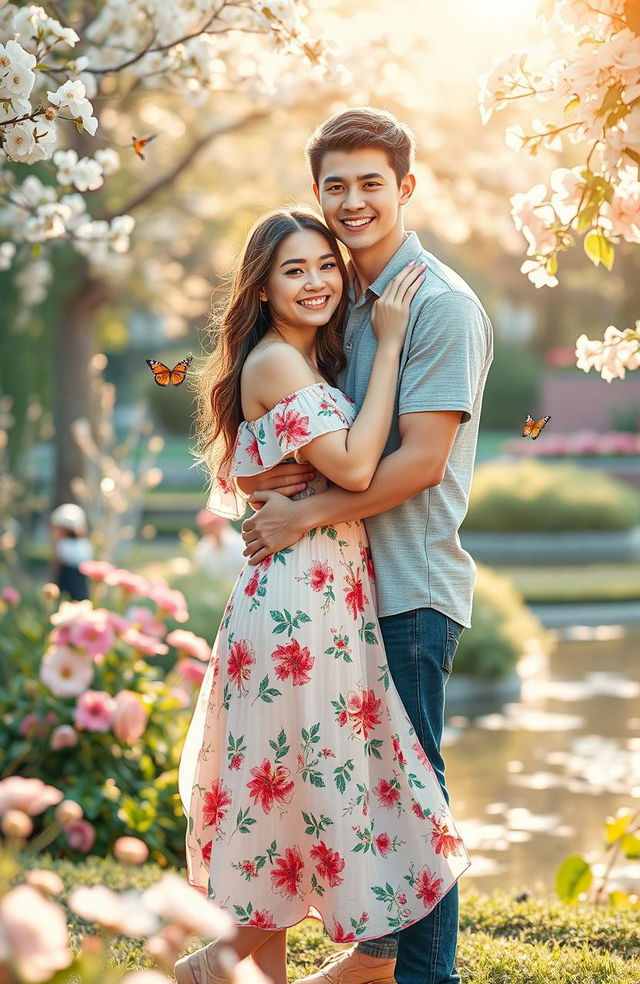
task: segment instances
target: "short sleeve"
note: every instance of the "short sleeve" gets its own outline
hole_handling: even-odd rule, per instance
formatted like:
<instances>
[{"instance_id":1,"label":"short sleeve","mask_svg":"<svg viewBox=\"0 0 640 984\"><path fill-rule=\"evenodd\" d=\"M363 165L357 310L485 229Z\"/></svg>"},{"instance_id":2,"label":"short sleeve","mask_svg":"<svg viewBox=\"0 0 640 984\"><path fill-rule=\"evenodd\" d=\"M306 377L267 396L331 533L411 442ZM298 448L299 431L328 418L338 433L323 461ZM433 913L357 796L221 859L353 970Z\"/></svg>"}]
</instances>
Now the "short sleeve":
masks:
<instances>
[{"instance_id":1,"label":"short sleeve","mask_svg":"<svg viewBox=\"0 0 640 984\"><path fill-rule=\"evenodd\" d=\"M338 389L322 383L316 383L296 391L283 398L267 413L253 421L245 421L240 425L230 466L222 467L213 480L206 508L219 515L234 519L242 518L246 509L246 500L236 482L236 477L260 474L289 458L317 437L330 432L348 428L355 417L355 407L352 401Z\"/></svg>"},{"instance_id":2,"label":"short sleeve","mask_svg":"<svg viewBox=\"0 0 640 984\"><path fill-rule=\"evenodd\" d=\"M453 291L441 295L425 305L418 315L411 339L407 360L403 368L400 383L399 414L424 411L457 410L462 412L461 422L467 422L470 418L481 376L491 355L491 327L488 317L480 305L471 297L461 292Z\"/></svg>"}]
</instances>

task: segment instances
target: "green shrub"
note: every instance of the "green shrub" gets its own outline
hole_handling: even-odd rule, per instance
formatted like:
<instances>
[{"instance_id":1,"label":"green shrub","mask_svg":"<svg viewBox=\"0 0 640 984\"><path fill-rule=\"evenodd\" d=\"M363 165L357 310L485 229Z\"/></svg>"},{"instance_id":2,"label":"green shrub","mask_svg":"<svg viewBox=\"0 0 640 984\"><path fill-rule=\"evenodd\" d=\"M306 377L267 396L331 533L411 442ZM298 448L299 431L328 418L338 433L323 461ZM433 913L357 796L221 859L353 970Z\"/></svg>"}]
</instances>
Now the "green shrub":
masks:
<instances>
[{"instance_id":1,"label":"green shrub","mask_svg":"<svg viewBox=\"0 0 640 984\"><path fill-rule=\"evenodd\" d=\"M597 530L626 530L640 523L640 493L629 486L598 471L567 464L545 464L529 459L515 463L495 462L483 464L476 469L472 486L468 513L463 525L465 531L510 532Z\"/></svg>"},{"instance_id":2,"label":"green shrub","mask_svg":"<svg viewBox=\"0 0 640 984\"><path fill-rule=\"evenodd\" d=\"M484 391L481 420L483 429L508 431L515 434L520 431L524 422L523 413L529 412L533 414L537 404L543 366L538 356L522 345L500 341L496 341L493 361L488 375Z\"/></svg>"},{"instance_id":3,"label":"green shrub","mask_svg":"<svg viewBox=\"0 0 640 984\"><path fill-rule=\"evenodd\" d=\"M526 648L534 645L546 651L551 648L551 637L543 628L539 621L523 601L522 597L509 579L478 563L477 577L473 600L472 627L463 631L454 662L454 672L466 673L487 679L498 679L509 674Z\"/></svg>"}]
</instances>

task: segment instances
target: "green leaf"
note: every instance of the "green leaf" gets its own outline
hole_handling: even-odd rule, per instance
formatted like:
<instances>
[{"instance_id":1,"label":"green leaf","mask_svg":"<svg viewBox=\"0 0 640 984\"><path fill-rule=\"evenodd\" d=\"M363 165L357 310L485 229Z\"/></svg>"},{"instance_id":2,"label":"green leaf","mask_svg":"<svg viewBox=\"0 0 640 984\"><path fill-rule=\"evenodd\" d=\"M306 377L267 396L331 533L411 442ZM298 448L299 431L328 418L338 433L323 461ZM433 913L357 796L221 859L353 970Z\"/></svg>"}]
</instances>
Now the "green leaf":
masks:
<instances>
[{"instance_id":1,"label":"green leaf","mask_svg":"<svg viewBox=\"0 0 640 984\"><path fill-rule=\"evenodd\" d=\"M629 896L629 894L623 891L613 891L609 893L609 904L616 910L632 909L634 906Z\"/></svg>"},{"instance_id":2,"label":"green leaf","mask_svg":"<svg viewBox=\"0 0 640 984\"><path fill-rule=\"evenodd\" d=\"M565 859L556 872L556 891L560 900L566 902L575 902L580 894L587 891L592 883L593 877L590 865L580 855L572 855Z\"/></svg>"},{"instance_id":3,"label":"green leaf","mask_svg":"<svg viewBox=\"0 0 640 984\"><path fill-rule=\"evenodd\" d=\"M597 266L601 263L607 270L611 271L614 260L614 249L613 245L601 231L594 230L584 237L584 246L585 252L589 259Z\"/></svg>"},{"instance_id":4,"label":"green leaf","mask_svg":"<svg viewBox=\"0 0 640 984\"><path fill-rule=\"evenodd\" d=\"M640 858L640 838L637 833L625 835L621 843L622 850L626 858L631 859L636 859Z\"/></svg>"},{"instance_id":5,"label":"green leaf","mask_svg":"<svg viewBox=\"0 0 640 984\"><path fill-rule=\"evenodd\" d=\"M633 815L631 811L627 809L623 809L613 818L607 818L605 822L605 832L606 842L609 846L621 838L626 832L631 822Z\"/></svg>"},{"instance_id":6,"label":"green leaf","mask_svg":"<svg viewBox=\"0 0 640 984\"><path fill-rule=\"evenodd\" d=\"M580 98L576 96L572 99L567 104L564 108L564 113L567 114L571 112L575 109L580 105Z\"/></svg>"}]
</instances>

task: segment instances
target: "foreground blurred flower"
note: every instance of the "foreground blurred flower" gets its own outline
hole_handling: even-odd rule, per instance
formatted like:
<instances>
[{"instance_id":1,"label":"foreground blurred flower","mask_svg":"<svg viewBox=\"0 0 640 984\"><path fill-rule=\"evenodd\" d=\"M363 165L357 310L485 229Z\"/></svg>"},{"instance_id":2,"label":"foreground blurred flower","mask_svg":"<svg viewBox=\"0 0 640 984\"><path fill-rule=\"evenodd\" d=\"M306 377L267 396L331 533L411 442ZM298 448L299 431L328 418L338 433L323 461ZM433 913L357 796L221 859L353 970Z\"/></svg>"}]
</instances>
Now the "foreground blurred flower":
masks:
<instances>
[{"instance_id":1,"label":"foreground blurred flower","mask_svg":"<svg viewBox=\"0 0 640 984\"><path fill-rule=\"evenodd\" d=\"M180 926L194 935L204 939L220 938L225 939L232 937L235 931L231 917L176 875L166 873L160 881L149 888L142 894L142 901L150 910L159 916Z\"/></svg>"},{"instance_id":2,"label":"foreground blurred flower","mask_svg":"<svg viewBox=\"0 0 640 984\"><path fill-rule=\"evenodd\" d=\"M25 840L30 836L33 831L33 823L31 819L25 812L15 809L9 809L3 816L0 821L0 828L6 837Z\"/></svg>"},{"instance_id":3,"label":"foreground blurred flower","mask_svg":"<svg viewBox=\"0 0 640 984\"><path fill-rule=\"evenodd\" d=\"M46 785L42 780L35 778L25 778L17 776L12 776L0 781L0 816L4 815L9 809L18 809L32 816L40 814L50 806L57 804L63 799L63 793L51 786Z\"/></svg>"},{"instance_id":4,"label":"foreground blurred flower","mask_svg":"<svg viewBox=\"0 0 640 984\"><path fill-rule=\"evenodd\" d=\"M165 613L169 615L176 621L182 623L186 622L189 616L186 601L183 594L179 590L169 588L165 582L159 581L152 581L147 586L147 596L157 604L161 614Z\"/></svg>"},{"instance_id":5,"label":"foreground blurred flower","mask_svg":"<svg viewBox=\"0 0 640 984\"><path fill-rule=\"evenodd\" d=\"M46 982L58 971L68 967L73 959L69 948L66 917L62 908L44 898L42 894L30 885L19 885L0 898L0 927L4 952L2 962L14 963L21 978L28 982Z\"/></svg>"},{"instance_id":6,"label":"foreground blurred flower","mask_svg":"<svg viewBox=\"0 0 640 984\"><path fill-rule=\"evenodd\" d=\"M90 560L82 563L79 566L80 571L92 580L99 581L104 581L107 575L116 570L115 566L109 562L103 561Z\"/></svg>"},{"instance_id":7,"label":"foreground blurred flower","mask_svg":"<svg viewBox=\"0 0 640 984\"><path fill-rule=\"evenodd\" d=\"M114 642L115 633L109 612L104 609L95 609L71 627L69 640L72 645L85 650L88 655L94 658L107 652Z\"/></svg>"},{"instance_id":8,"label":"foreground blurred flower","mask_svg":"<svg viewBox=\"0 0 640 984\"><path fill-rule=\"evenodd\" d=\"M65 825L82 818L84 814L81 805L75 801L67 799L61 802L56 808L54 812L54 816L58 823Z\"/></svg>"},{"instance_id":9,"label":"foreground blurred flower","mask_svg":"<svg viewBox=\"0 0 640 984\"><path fill-rule=\"evenodd\" d=\"M168 647L153 636L144 634L131 625L122 633L122 640L136 649L144 655L165 655L168 651Z\"/></svg>"},{"instance_id":10,"label":"foreground blurred flower","mask_svg":"<svg viewBox=\"0 0 640 984\"><path fill-rule=\"evenodd\" d=\"M92 731L106 732L110 729L116 706L115 700L105 691L94 691L88 690L79 697L74 713L74 719L77 728Z\"/></svg>"},{"instance_id":11,"label":"foreground blurred flower","mask_svg":"<svg viewBox=\"0 0 640 984\"><path fill-rule=\"evenodd\" d=\"M143 735L146 728L148 717L148 710L139 695L129 690L122 690L115 696L115 707L112 718L112 726L114 733L119 740L130 744L136 741Z\"/></svg>"},{"instance_id":12,"label":"foreground blurred flower","mask_svg":"<svg viewBox=\"0 0 640 984\"><path fill-rule=\"evenodd\" d=\"M20 593L13 587L10 586L3 589L0 593L0 598L9 604L16 605L20 601L21 597Z\"/></svg>"},{"instance_id":13,"label":"foreground blurred flower","mask_svg":"<svg viewBox=\"0 0 640 984\"><path fill-rule=\"evenodd\" d=\"M96 832L92 824L83 819L78 819L70 822L64 825L63 829L69 844L73 849L87 854L91 849L95 841Z\"/></svg>"},{"instance_id":14,"label":"foreground blurred flower","mask_svg":"<svg viewBox=\"0 0 640 984\"><path fill-rule=\"evenodd\" d=\"M91 658L85 653L80 653L65 646L58 646L45 651L40 668L40 679L56 697L69 697L81 695L90 686L94 673L94 668Z\"/></svg>"},{"instance_id":15,"label":"foreground blurred flower","mask_svg":"<svg viewBox=\"0 0 640 984\"><path fill-rule=\"evenodd\" d=\"M25 881L30 885L46 895L58 895L64 890L64 884L61 878L55 872L44 869L32 869L25 874Z\"/></svg>"},{"instance_id":16,"label":"foreground blurred flower","mask_svg":"<svg viewBox=\"0 0 640 984\"><path fill-rule=\"evenodd\" d=\"M200 687L206 673L206 667L200 662L193 659L186 658L181 660L177 663L175 668L177 673L186 681Z\"/></svg>"},{"instance_id":17,"label":"foreground blurred flower","mask_svg":"<svg viewBox=\"0 0 640 984\"><path fill-rule=\"evenodd\" d=\"M78 915L89 922L94 922L114 932L139 937L146 936L157 929L158 921L154 916L141 902L141 898L138 892L117 893L103 885L88 887L79 887L74 889L69 896L69 906Z\"/></svg>"},{"instance_id":18,"label":"foreground blurred flower","mask_svg":"<svg viewBox=\"0 0 640 984\"><path fill-rule=\"evenodd\" d=\"M143 841L138 838L130 836L123 836L116 840L113 847L113 853L115 858L123 864L134 865L138 865L142 864L147 860L149 853L148 847Z\"/></svg>"}]
</instances>

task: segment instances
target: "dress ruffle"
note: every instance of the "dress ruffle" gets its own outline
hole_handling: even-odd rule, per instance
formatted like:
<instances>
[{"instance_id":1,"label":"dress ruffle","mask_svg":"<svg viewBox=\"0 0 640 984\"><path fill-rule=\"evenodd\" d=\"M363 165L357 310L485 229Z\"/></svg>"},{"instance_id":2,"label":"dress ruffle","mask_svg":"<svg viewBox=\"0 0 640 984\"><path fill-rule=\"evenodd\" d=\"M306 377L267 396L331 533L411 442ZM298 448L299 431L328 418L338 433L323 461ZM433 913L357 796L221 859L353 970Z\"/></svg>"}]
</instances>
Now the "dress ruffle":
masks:
<instances>
[{"instance_id":1,"label":"dress ruffle","mask_svg":"<svg viewBox=\"0 0 640 984\"><path fill-rule=\"evenodd\" d=\"M317 437L330 432L348 428L354 420L356 413L355 405L342 391L326 383L318 382L295 391L284 397L269 411L255 420L242 422L238 431L231 465L221 468L213 478L206 508L213 513L232 519L239 519L244 515L247 500L236 483L236 477L260 474L294 455L301 448Z\"/></svg>"}]
</instances>

